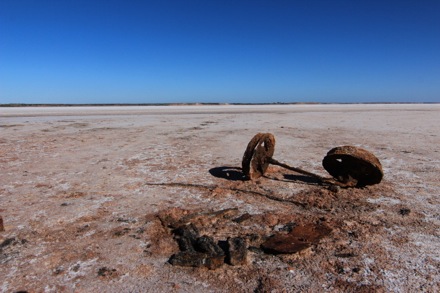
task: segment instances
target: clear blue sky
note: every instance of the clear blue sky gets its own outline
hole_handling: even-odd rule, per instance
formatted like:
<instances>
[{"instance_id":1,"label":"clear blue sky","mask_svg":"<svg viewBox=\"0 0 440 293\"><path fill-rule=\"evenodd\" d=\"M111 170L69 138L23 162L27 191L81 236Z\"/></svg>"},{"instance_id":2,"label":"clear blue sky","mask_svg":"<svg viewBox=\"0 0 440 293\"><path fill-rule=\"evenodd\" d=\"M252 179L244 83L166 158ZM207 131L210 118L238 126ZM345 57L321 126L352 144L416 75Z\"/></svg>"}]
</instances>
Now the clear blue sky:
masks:
<instances>
[{"instance_id":1,"label":"clear blue sky","mask_svg":"<svg viewBox=\"0 0 440 293\"><path fill-rule=\"evenodd\" d=\"M160 0L156 1L126 0L33 0L0 0L0 103L158 103L181 102L241 102L245 103L278 102L440 102L440 0L393 1L271 0Z\"/></svg>"}]
</instances>

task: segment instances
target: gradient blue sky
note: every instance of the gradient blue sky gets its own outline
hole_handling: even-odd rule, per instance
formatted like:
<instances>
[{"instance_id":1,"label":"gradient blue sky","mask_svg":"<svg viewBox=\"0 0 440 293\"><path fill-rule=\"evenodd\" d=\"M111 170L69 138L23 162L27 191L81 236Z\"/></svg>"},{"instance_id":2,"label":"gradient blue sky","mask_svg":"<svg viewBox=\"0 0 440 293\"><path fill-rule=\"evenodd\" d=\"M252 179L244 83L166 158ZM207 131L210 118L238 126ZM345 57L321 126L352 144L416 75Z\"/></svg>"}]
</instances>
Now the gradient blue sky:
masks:
<instances>
[{"instance_id":1,"label":"gradient blue sky","mask_svg":"<svg viewBox=\"0 0 440 293\"><path fill-rule=\"evenodd\" d=\"M0 103L159 103L182 102L234 102L251 103L274 102L440 102L440 0L393 1L271 0L235 1L225 0L176 0L172 1L110 0L101 1L85 0L0 0Z\"/></svg>"}]
</instances>

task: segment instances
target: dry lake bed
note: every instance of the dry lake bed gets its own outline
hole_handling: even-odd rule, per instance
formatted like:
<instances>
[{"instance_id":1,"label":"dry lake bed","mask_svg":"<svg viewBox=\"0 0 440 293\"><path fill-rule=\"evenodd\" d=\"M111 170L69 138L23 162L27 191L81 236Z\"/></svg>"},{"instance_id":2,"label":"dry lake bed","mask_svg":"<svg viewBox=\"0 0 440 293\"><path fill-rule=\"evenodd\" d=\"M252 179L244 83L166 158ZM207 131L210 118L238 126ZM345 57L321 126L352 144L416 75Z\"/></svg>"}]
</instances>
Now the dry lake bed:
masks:
<instances>
[{"instance_id":1,"label":"dry lake bed","mask_svg":"<svg viewBox=\"0 0 440 293\"><path fill-rule=\"evenodd\" d=\"M4 228L0 233L0 292L57 292L439 292L440 285L440 104L372 104L368 105L258 105L107 107L48 107L0 108L0 212ZM242 180L241 159L249 141L257 132L270 132L277 138L274 159L328 177L321 163L328 150L336 146L351 145L369 150L380 160L384 173L383 182L362 188L331 188L306 177L276 166L269 167L266 176L254 181ZM209 236L224 249L227 259L214 267L206 264L208 258L193 266L172 265L169 260L182 250L182 236L175 231L178 225L190 226L200 235ZM262 244L275 235L289 235L302 230L303 245L297 252L280 254L263 249ZM243 263L228 261L228 239L243 239L245 258ZM326 227L321 238L303 227Z\"/></svg>"}]
</instances>

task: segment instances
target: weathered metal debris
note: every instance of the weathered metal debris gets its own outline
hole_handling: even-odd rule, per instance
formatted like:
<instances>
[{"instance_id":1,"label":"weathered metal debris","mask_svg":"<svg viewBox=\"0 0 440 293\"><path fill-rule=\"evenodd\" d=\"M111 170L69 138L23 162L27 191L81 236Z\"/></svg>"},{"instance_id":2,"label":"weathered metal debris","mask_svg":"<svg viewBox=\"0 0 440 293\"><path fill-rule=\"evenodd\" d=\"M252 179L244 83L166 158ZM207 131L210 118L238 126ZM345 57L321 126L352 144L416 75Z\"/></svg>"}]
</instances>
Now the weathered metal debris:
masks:
<instances>
[{"instance_id":1,"label":"weathered metal debris","mask_svg":"<svg viewBox=\"0 0 440 293\"><path fill-rule=\"evenodd\" d=\"M321 224L316 224L310 223L310 224L298 226L294 227L291 232L287 234L279 233L270 238L261 245L262 249L267 253L278 254L282 254L295 253L305 249L313 245L318 243L320 239L330 234L331 229L325 225Z\"/></svg>"},{"instance_id":2,"label":"weathered metal debris","mask_svg":"<svg viewBox=\"0 0 440 293\"><path fill-rule=\"evenodd\" d=\"M237 265L242 265L246 264L247 260L247 246L246 239L241 237L234 237L232 238L228 238L227 243L227 251L228 251L226 260L229 264L234 266Z\"/></svg>"},{"instance_id":3,"label":"weathered metal debris","mask_svg":"<svg viewBox=\"0 0 440 293\"><path fill-rule=\"evenodd\" d=\"M204 235L200 236L196 227L191 222L190 224L181 226L174 230L174 234L175 234L179 244L180 251L172 256L169 261L172 265L196 267L206 267L210 269L216 269L223 265L225 261L232 265L240 265L245 263L247 258L247 247L246 240L240 237L229 238L227 242L227 247L223 250L218 243L216 243L212 237Z\"/></svg>"},{"instance_id":4,"label":"weathered metal debris","mask_svg":"<svg viewBox=\"0 0 440 293\"><path fill-rule=\"evenodd\" d=\"M270 163L270 161L274 153L275 144L275 140L274 136L270 133L258 133L252 138L247 147L244 154L242 162L242 167L243 173L251 179L256 179L264 175Z\"/></svg>"},{"instance_id":5,"label":"weathered metal debris","mask_svg":"<svg viewBox=\"0 0 440 293\"><path fill-rule=\"evenodd\" d=\"M348 146L336 147L329 151L323 160L323 166L334 178L325 178L321 176L280 162L272 158L275 147L275 137L270 133L257 133L248 144L242 159L242 170L245 176L252 180L256 179L264 175L268 168L269 164L277 165L292 171L312 177L323 183L345 187L361 187L378 183L382 180L383 174L382 167L378 159L371 153L366 150L352 146Z\"/></svg>"},{"instance_id":6,"label":"weathered metal debris","mask_svg":"<svg viewBox=\"0 0 440 293\"><path fill-rule=\"evenodd\" d=\"M309 247L317 245L321 239L330 235L332 228L325 223L325 219L321 219L312 221L286 221L285 223L272 226L273 235L267 235L266 229L255 233L246 233L240 236L228 237L224 240L215 241L213 237L206 235L201 235L199 228L201 224L201 229L205 229L211 226L207 220L213 216L222 218L222 223L216 223L223 227L229 223L233 226L238 225L236 219L244 218L245 215L253 217L246 213L234 219L230 217L220 217L229 214L231 209L224 210L205 212L198 212L189 214L176 218L170 215L173 219L169 218L164 214L162 224L172 229L172 233L179 246L179 251L170 257L169 263L176 266L195 267L204 267L210 269L216 269L222 267L225 263L234 266L248 264L248 247L252 247L254 251L259 248L265 253L272 254L292 254L303 250ZM231 232L231 234L237 235L237 231ZM211 228L216 229L213 225Z\"/></svg>"},{"instance_id":7,"label":"weathered metal debris","mask_svg":"<svg viewBox=\"0 0 440 293\"><path fill-rule=\"evenodd\" d=\"M199 267L203 266L213 269L220 267L224 263L225 255L224 251L215 243L212 237L206 236L200 236L197 229L194 225L191 224L178 227L174 232L175 233L179 244L180 252L172 256L169 261L173 265Z\"/></svg>"},{"instance_id":8,"label":"weathered metal debris","mask_svg":"<svg viewBox=\"0 0 440 293\"><path fill-rule=\"evenodd\" d=\"M352 146L342 146L331 149L324 158L322 162L323 167L328 171L328 173L341 182L348 184L352 184L358 187L377 184L381 182L383 175L382 166L378 159L371 153L366 150Z\"/></svg>"}]
</instances>

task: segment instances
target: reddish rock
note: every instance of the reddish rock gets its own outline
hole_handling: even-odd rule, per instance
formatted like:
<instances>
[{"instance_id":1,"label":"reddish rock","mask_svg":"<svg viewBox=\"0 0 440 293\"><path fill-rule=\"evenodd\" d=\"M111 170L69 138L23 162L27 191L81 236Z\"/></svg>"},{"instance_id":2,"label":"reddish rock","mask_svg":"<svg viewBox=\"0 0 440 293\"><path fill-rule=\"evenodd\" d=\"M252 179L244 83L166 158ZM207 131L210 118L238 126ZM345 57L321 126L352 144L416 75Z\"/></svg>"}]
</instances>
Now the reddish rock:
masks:
<instances>
[{"instance_id":1,"label":"reddish rock","mask_svg":"<svg viewBox=\"0 0 440 293\"><path fill-rule=\"evenodd\" d=\"M269 226L272 227L278 224L279 222L278 216L271 213L266 213L265 215L264 213L263 220L262 218L264 224Z\"/></svg>"}]
</instances>

